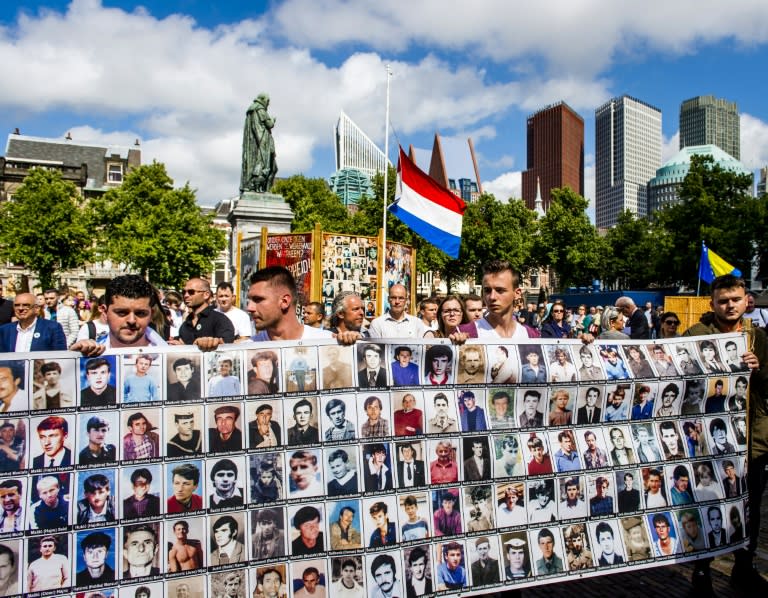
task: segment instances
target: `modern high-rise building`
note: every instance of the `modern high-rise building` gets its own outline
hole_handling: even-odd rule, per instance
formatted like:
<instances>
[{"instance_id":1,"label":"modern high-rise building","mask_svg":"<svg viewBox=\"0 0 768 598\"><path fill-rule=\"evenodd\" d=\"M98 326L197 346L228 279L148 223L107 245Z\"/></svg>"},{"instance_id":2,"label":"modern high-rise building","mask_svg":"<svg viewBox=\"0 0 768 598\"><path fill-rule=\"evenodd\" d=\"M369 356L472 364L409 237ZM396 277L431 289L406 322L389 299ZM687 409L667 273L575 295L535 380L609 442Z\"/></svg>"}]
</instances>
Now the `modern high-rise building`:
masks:
<instances>
[{"instance_id":1,"label":"modern high-rise building","mask_svg":"<svg viewBox=\"0 0 768 598\"><path fill-rule=\"evenodd\" d=\"M638 99L625 95L610 100L595 110L596 225L600 228L610 227L616 224L619 215L627 209L639 216L647 215L647 182L656 175L656 171L661 165L662 127L662 115L660 110Z\"/></svg>"},{"instance_id":2,"label":"modern high-rise building","mask_svg":"<svg viewBox=\"0 0 768 598\"><path fill-rule=\"evenodd\" d=\"M740 160L740 124L737 103L709 96L699 96L683 101L680 108L679 127L679 149L690 146L715 145L736 159Z\"/></svg>"},{"instance_id":3,"label":"modern high-rise building","mask_svg":"<svg viewBox=\"0 0 768 598\"><path fill-rule=\"evenodd\" d=\"M357 173L366 178L369 184L378 172L383 173L388 162L384 153L342 110L334 131L334 143L336 172L331 178L331 185L344 204L344 205L353 210L362 195L371 193L370 185L362 181Z\"/></svg>"},{"instance_id":4,"label":"modern high-rise building","mask_svg":"<svg viewBox=\"0 0 768 598\"><path fill-rule=\"evenodd\" d=\"M387 159L382 150L342 111L335 128L335 163L337 171L349 168L353 168L362 172L372 179L378 171L383 173L387 163Z\"/></svg>"},{"instance_id":5,"label":"modern high-rise building","mask_svg":"<svg viewBox=\"0 0 768 598\"><path fill-rule=\"evenodd\" d=\"M756 196L758 197L764 194L768 193L768 166L760 168L760 175L759 180L757 184L756 191Z\"/></svg>"},{"instance_id":6,"label":"modern high-rise building","mask_svg":"<svg viewBox=\"0 0 768 598\"><path fill-rule=\"evenodd\" d=\"M551 199L550 191L554 188L568 187L584 196L584 119L563 101L549 106L527 117L527 168L522 174L522 196L528 209L534 209L538 184L540 187L544 210L548 210Z\"/></svg>"}]
</instances>

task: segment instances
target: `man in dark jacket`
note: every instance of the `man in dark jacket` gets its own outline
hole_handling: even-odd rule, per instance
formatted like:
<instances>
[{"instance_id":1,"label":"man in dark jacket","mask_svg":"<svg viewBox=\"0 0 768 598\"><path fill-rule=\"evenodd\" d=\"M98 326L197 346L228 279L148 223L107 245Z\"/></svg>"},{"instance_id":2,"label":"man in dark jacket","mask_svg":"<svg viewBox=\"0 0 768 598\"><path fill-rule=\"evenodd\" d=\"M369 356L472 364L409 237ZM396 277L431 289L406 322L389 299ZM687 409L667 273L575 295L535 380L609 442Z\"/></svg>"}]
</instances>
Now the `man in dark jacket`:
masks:
<instances>
[{"instance_id":1,"label":"man in dark jacket","mask_svg":"<svg viewBox=\"0 0 768 598\"><path fill-rule=\"evenodd\" d=\"M729 274L715 278L711 285L711 312L705 313L698 322L686 330L683 336L698 336L741 332L745 334L747 351L741 355L741 360L751 370L748 402L750 429L748 434L750 441L747 485L749 492L750 533L749 544L746 550L740 549L735 552L735 563L731 575L731 584L749 594L760 595L768 592L768 582L752 567L760 529L760 504L768 478L765 469L768 464L768 388L768 342L765 331L752 325L749 319L743 317L746 310L746 286L744 280ZM712 594L709 568L711 558L697 561L693 576L693 592L700 596Z\"/></svg>"}]
</instances>

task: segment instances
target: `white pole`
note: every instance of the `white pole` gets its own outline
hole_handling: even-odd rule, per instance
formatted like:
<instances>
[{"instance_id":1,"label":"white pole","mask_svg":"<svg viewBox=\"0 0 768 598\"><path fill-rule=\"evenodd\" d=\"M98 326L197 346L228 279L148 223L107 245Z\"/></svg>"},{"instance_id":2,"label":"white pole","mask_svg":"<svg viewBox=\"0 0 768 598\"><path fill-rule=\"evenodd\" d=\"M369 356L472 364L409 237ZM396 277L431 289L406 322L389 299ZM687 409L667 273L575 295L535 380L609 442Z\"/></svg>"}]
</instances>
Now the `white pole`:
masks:
<instances>
[{"instance_id":1,"label":"white pole","mask_svg":"<svg viewBox=\"0 0 768 598\"><path fill-rule=\"evenodd\" d=\"M383 245L381 255L381 263L379 272L380 288L380 297L382 308L384 307L386 284L385 274L386 272L386 251L387 229L388 170L388 156L389 107L391 70L388 63L386 67L387 80L386 89L385 131L385 162L383 204Z\"/></svg>"}]
</instances>

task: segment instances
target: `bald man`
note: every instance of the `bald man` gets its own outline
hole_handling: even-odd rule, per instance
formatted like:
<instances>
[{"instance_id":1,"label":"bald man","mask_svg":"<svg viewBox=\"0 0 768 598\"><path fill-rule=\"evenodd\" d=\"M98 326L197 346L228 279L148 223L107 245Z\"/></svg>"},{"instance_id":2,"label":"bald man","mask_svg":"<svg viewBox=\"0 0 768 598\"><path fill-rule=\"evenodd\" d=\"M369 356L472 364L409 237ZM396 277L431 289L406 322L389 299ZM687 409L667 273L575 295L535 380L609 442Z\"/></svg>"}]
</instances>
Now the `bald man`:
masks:
<instances>
[{"instance_id":1,"label":"bald man","mask_svg":"<svg viewBox=\"0 0 768 598\"><path fill-rule=\"evenodd\" d=\"M0 326L0 352L19 352L67 350L67 341L62 326L58 322L37 317L36 297L29 293L21 293L16 296L13 302L13 309L17 322L11 322Z\"/></svg>"},{"instance_id":2,"label":"bald man","mask_svg":"<svg viewBox=\"0 0 768 598\"><path fill-rule=\"evenodd\" d=\"M209 282L200 278L191 278L185 285L183 291L183 300L188 309L188 316L180 326L178 339L174 339L174 344L194 344L203 350L213 349L220 344L235 342L235 331L234 326L228 317L222 313L215 310L211 303L213 296Z\"/></svg>"},{"instance_id":3,"label":"bald man","mask_svg":"<svg viewBox=\"0 0 768 598\"><path fill-rule=\"evenodd\" d=\"M427 329L421 319L405 312L408 303L407 290L402 284L395 284L390 287L388 298L390 306L387 312L372 321L368 331L371 338L422 338Z\"/></svg>"}]
</instances>

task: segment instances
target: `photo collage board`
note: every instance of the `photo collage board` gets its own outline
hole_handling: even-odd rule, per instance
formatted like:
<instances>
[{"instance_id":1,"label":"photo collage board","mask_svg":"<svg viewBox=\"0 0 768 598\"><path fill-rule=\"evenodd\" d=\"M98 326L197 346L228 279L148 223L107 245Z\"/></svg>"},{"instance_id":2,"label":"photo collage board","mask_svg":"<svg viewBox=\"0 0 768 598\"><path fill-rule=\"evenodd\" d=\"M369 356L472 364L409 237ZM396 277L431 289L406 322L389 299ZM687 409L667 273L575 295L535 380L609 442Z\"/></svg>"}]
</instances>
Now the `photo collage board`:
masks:
<instances>
[{"instance_id":1,"label":"photo collage board","mask_svg":"<svg viewBox=\"0 0 768 598\"><path fill-rule=\"evenodd\" d=\"M413 248L407 245L389 241L386 245L387 250L385 264L384 281L380 276L381 262L378 237L352 236L337 234L323 233L322 238L321 267L320 271L321 283L321 298L326 314L331 314L334 297L342 292L349 291L358 293L363 301L365 317L371 319L388 309L388 296L378 297L379 288L389 289L393 284L403 284L409 292L413 292L412 284L415 252ZM377 312L377 299L381 299L381 311Z\"/></svg>"},{"instance_id":2,"label":"photo collage board","mask_svg":"<svg viewBox=\"0 0 768 598\"><path fill-rule=\"evenodd\" d=\"M660 341L594 342L531 340L526 343L470 341L459 347L440 339L377 342L369 339L346 347L330 341L237 344L207 354L176 346L139 352L114 351L96 358L83 358L67 352L0 355L0 596L208 597L311 598L318 587L329 597L470 594L655 566L736 550L746 542L746 401L749 373L742 361L746 340L739 334Z\"/></svg>"}]
</instances>

